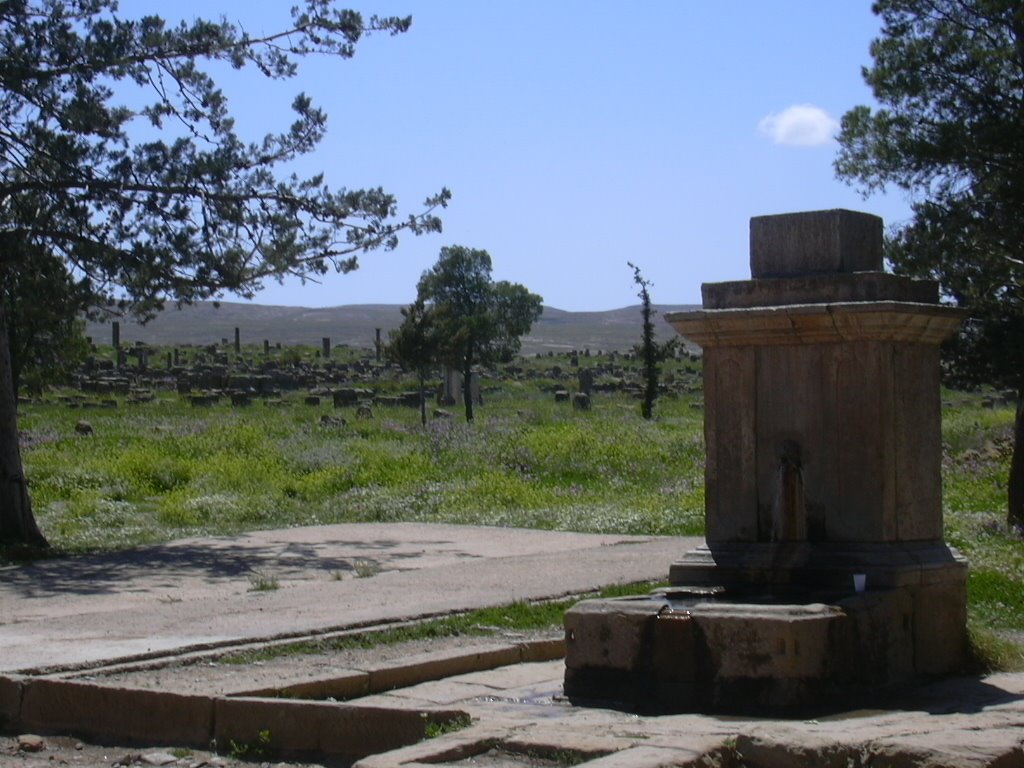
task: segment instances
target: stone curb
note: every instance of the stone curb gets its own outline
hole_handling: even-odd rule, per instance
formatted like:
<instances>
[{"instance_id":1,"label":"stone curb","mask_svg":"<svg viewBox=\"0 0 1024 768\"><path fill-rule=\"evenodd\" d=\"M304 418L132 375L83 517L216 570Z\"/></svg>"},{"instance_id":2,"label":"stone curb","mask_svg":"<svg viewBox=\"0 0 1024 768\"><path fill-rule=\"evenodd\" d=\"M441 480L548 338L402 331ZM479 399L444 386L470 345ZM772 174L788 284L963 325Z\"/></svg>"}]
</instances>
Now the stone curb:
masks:
<instances>
[{"instance_id":1,"label":"stone curb","mask_svg":"<svg viewBox=\"0 0 1024 768\"><path fill-rule=\"evenodd\" d=\"M0 676L0 730L4 730L19 720L20 714L23 680L25 679L17 676L7 677Z\"/></svg>"},{"instance_id":2,"label":"stone curb","mask_svg":"<svg viewBox=\"0 0 1024 768\"><path fill-rule=\"evenodd\" d=\"M426 653L411 657L403 663L362 669L351 669L332 676L313 681L275 687L232 691L229 695L235 697L257 697L280 696L299 698L329 698L345 699L380 693L425 682L522 663L549 661L565 658L565 643L563 638L527 641L512 645L467 647Z\"/></svg>"},{"instance_id":3,"label":"stone curb","mask_svg":"<svg viewBox=\"0 0 1024 768\"><path fill-rule=\"evenodd\" d=\"M424 739L428 725L439 725L467 718L468 714L460 710L393 709L324 702L245 698L219 698L215 700L214 741L218 748L241 745L258 749L265 748L274 754L331 756L355 759L411 745Z\"/></svg>"},{"instance_id":4,"label":"stone curb","mask_svg":"<svg viewBox=\"0 0 1024 768\"><path fill-rule=\"evenodd\" d=\"M214 733L214 699L207 696L122 688L106 687L86 682L43 679L23 680L19 714L14 722L18 728L32 732L65 732L100 740L128 739L150 741L155 744L207 747Z\"/></svg>"},{"instance_id":5,"label":"stone curb","mask_svg":"<svg viewBox=\"0 0 1024 768\"><path fill-rule=\"evenodd\" d=\"M395 667L353 671L336 677L293 686L212 696L105 686L85 681L0 675L0 728L47 732L64 732L99 740L123 740L170 746L264 749L283 754L321 754L355 759L407 746L423 739L428 725L469 718L467 712L451 709L361 706L357 704L267 697L274 695L297 696L377 693L423 682L530 661L553 660L564 656L564 641L557 639L526 642L498 647L459 649L423 655Z\"/></svg>"},{"instance_id":6,"label":"stone curb","mask_svg":"<svg viewBox=\"0 0 1024 768\"><path fill-rule=\"evenodd\" d=\"M15 680L0 678L7 708L12 691L21 693L18 714L2 723L5 730L17 729L41 733L65 733L100 741L140 743L156 746L181 746L206 749L263 750L284 755L324 755L354 759L407 746L424 738L427 726L469 718L467 713L455 709L366 707L354 704L283 699L189 695L136 689L114 688L76 681L52 680Z\"/></svg>"}]
</instances>

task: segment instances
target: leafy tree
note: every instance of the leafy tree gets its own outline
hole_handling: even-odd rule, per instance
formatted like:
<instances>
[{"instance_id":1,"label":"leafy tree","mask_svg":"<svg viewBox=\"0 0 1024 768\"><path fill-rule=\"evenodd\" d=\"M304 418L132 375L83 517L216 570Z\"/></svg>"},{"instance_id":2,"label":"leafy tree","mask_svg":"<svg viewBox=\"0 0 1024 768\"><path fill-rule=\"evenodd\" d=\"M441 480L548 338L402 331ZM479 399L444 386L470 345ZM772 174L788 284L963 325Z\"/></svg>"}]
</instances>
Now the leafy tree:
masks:
<instances>
[{"instance_id":1,"label":"leafy tree","mask_svg":"<svg viewBox=\"0 0 1024 768\"><path fill-rule=\"evenodd\" d=\"M6 313L5 321L11 358L12 391L17 395L21 384L28 382L31 389L39 389L43 384L67 381L88 353L80 312L85 298L79 282L69 275L63 261L38 249L22 258L16 271L13 263L0 266L0 302Z\"/></svg>"},{"instance_id":2,"label":"leafy tree","mask_svg":"<svg viewBox=\"0 0 1024 768\"><path fill-rule=\"evenodd\" d=\"M436 344L436 336L432 313L422 300L418 299L413 304L401 310L404 322L397 328L389 332L389 341L386 347L386 353L389 358L407 369L415 372L418 380L421 418L421 423L426 426L426 381L437 357Z\"/></svg>"},{"instance_id":3,"label":"leafy tree","mask_svg":"<svg viewBox=\"0 0 1024 768\"><path fill-rule=\"evenodd\" d=\"M458 369L463 377L463 396L467 421L473 421L473 400L471 394L471 376L474 365L511 360L520 349L520 337L527 333L542 311L542 297L529 292L524 286L504 281L495 283L491 278L492 262L487 251L458 246L442 247L437 264L422 275L418 284L417 301L429 306L434 328L434 348L437 360Z\"/></svg>"},{"instance_id":4,"label":"leafy tree","mask_svg":"<svg viewBox=\"0 0 1024 768\"><path fill-rule=\"evenodd\" d=\"M870 193L893 185L914 195L913 218L887 240L887 256L895 272L938 280L945 295L970 310L973 320L947 352L951 369L966 380L1013 388L1018 392L1013 454L1008 485L1008 523L1024 531L1024 268L1024 72L1024 5L1018 0L878 0L872 8L882 19L882 35L870 47L874 65L863 73L882 108L855 107L843 117L835 168L838 176Z\"/></svg>"},{"instance_id":5,"label":"leafy tree","mask_svg":"<svg viewBox=\"0 0 1024 768\"><path fill-rule=\"evenodd\" d=\"M396 200L381 189L333 191L319 174L305 179L290 171L293 160L316 149L326 130L326 115L301 93L293 100L294 121L287 130L247 143L236 132L226 97L201 65L226 64L237 69L249 67L270 80L294 77L299 59L314 53L348 59L366 32L404 33L411 18L363 18L355 11L336 9L330 0L304 0L279 31L254 37L228 21L197 20L171 27L156 15L130 21L119 16L115 0L8 0L0 4L0 262L20 271L19 262L40 248L62 259L96 305L116 299L145 316L169 301L184 303L220 296L227 290L249 298L267 277L314 276L356 268L358 253L395 247L400 231L429 232L441 229L434 211L448 201L447 190L427 200L421 213L399 219ZM0 306L0 541L45 545L32 516L17 443L17 424L5 310Z\"/></svg>"}]
</instances>

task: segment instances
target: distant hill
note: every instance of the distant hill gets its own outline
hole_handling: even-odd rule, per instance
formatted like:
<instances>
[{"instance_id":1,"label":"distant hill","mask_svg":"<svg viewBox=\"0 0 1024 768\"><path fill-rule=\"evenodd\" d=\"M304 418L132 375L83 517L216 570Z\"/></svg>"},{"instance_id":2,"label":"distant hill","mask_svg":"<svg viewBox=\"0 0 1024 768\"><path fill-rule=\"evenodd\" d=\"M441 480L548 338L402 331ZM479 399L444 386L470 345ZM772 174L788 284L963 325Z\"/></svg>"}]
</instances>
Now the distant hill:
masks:
<instances>
[{"instance_id":1,"label":"distant hill","mask_svg":"<svg viewBox=\"0 0 1024 768\"><path fill-rule=\"evenodd\" d=\"M159 345L206 345L234 339L234 328L239 328L242 343L261 344L265 338L273 344L319 346L322 337L329 337L334 345L342 344L358 348L373 348L375 329L381 328L383 338L401 322L400 305L367 304L320 308L272 306L235 302L204 302L180 309L168 308L144 326L127 318L120 321L120 335L123 345L138 341ZM541 318L523 340L523 353L528 354L589 348L593 350L627 350L639 341L641 330L640 307L636 306L600 312L572 312L545 307ZM675 332L660 318L663 313L695 308L691 305L655 305L660 316L656 319L657 337L663 341ZM86 333L98 344L110 344L112 323L89 322Z\"/></svg>"}]
</instances>

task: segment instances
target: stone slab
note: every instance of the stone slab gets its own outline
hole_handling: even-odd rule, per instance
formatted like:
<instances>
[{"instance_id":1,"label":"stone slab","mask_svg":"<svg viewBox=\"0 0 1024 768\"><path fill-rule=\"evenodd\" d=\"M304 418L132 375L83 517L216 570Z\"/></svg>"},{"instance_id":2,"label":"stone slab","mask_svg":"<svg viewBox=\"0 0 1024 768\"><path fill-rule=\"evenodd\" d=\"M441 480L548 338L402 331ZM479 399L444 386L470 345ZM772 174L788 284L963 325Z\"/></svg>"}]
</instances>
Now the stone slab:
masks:
<instances>
[{"instance_id":1,"label":"stone slab","mask_svg":"<svg viewBox=\"0 0 1024 768\"><path fill-rule=\"evenodd\" d=\"M850 274L811 275L796 277L719 282L702 284L703 309L732 309L817 303L874 302L887 301L932 304L938 304L939 295L937 282L913 279L880 272L863 272Z\"/></svg>"},{"instance_id":2,"label":"stone slab","mask_svg":"<svg viewBox=\"0 0 1024 768\"><path fill-rule=\"evenodd\" d=\"M507 733L507 724L477 723L467 729L448 734L441 738L417 743L407 747L387 753L368 756L357 763L360 768L390 768L400 766L414 766L443 764L460 762L481 754Z\"/></svg>"},{"instance_id":3,"label":"stone slab","mask_svg":"<svg viewBox=\"0 0 1024 768\"><path fill-rule=\"evenodd\" d=\"M461 676L457 680L439 680L422 683L409 688L401 688L360 699L359 705L386 708L451 706L475 699L479 699L493 695L495 689L468 681Z\"/></svg>"},{"instance_id":4,"label":"stone slab","mask_svg":"<svg viewBox=\"0 0 1024 768\"><path fill-rule=\"evenodd\" d=\"M644 745L629 748L587 762L588 768L691 768L706 768L707 764L706 751L699 748L669 747L648 746Z\"/></svg>"},{"instance_id":5,"label":"stone slab","mask_svg":"<svg viewBox=\"0 0 1024 768\"><path fill-rule=\"evenodd\" d=\"M703 348L714 347L745 347L779 345L833 344L855 341L893 342L937 345L949 337L966 317L965 312L956 308L938 305L897 302L837 302L825 304L800 304L743 309L702 310L666 313L665 318L680 335Z\"/></svg>"},{"instance_id":6,"label":"stone slab","mask_svg":"<svg viewBox=\"0 0 1024 768\"><path fill-rule=\"evenodd\" d=\"M723 718L697 714L654 717L600 708L568 707L555 701L540 713L535 709L502 707L498 713L481 702L473 709L474 723L470 728L360 761L356 768L388 768L475 763L490 749L501 750L512 765L519 756L561 753L583 759L599 768L659 768L666 765L693 766L742 764L768 768L808 765L842 768L871 764L968 768L1001 768L1020 764L1024 746L1024 675L1003 674L981 679L962 678L911 688L879 710L848 711L820 719ZM550 664L552 676L558 673L556 664Z\"/></svg>"},{"instance_id":7,"label":"stone slab","mask_svg":"<svg viewBox=\"0 0 1024 768\"><path fill-rule=\"evenodd\" d=\"M482 671L460 676L461 681L487 686L495 690L524 689L531 689L539 687L549 688L552 681L550 673L551 666L546 663L523 663L490 670Z\"/></svg>"},{"instance_id":8,"label":"stone slab","mask_svg":"<svg viewBox=\"0 0 1024 768\"><path fill-rule=\"evenodd\" d=\"M496 648L482 648L478 650L461 648L449 653L433 653L419 657L412 657L399 664L389 664L369 669L369 691L375 693L411 686L419 683L474 672L479 670L520 663L521 651L518 646L510 645Z\"/></svg>"}]
</instances>

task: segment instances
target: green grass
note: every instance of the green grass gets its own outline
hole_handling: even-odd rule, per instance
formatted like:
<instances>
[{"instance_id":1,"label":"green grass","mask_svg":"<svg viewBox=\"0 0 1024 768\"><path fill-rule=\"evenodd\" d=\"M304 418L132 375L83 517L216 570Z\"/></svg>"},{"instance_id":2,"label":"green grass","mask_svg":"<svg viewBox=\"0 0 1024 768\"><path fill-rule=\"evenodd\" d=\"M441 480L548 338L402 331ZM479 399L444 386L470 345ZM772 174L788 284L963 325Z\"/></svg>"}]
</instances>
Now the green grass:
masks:
<instances>
[{"instance_id":1,"label":"green grass","mask_svg":"<svg viewBox=\"0 0 1024 768\"><path fill-rule=\"evenodd\" d=\"M24 458L37 519L53 545L62 552L96 551L200 535L220 535L261 528L358 521L431 521L601 532L696 534L702 530L703 464L701 415L685 398L663 400L660 418L650 423L638 418L635 401L624 395L597 395L593 412L575 412L533 384L511 383L504 392L490 394L474 425L438 420L421 428L415 409L377 407L374 420L356 420L344 409L349 427L321 427L319 415L335 412L330 406L273 408L258 404L238 411L225 404L197 410L170 394L144 405L123 405L115 410L71 410L57 403L24 406L20 423L27 436ZM84 416L95 428L92 436L76 435L74 424Z\"/></svg>"},{"instance_id":2,"label":"green grass","mask_svg":"<svg viewBox=\"0 0 1024 768\"><path fill-rule=\"evenodd\" d=\"M522 631L552 629L562 626L564 612L577 602L578 598L531 603L517 602L501 607L481 609L461 614L370 632L349 634L339 637L282 644L222 656L219 661L226 664L250 664L289 656L319 654L332 651L364 649L413 641L458 636L490 636L506 630ZM605 588L593 596L607 598L646 593L663 584L653 583L631 583Z\"/></svg>"},{"instance_id":3,"label":"green grass","mask_svg":"<svg viewBox=\"0 0 1024 768\"><path fill-rule=\"evenodd\" d=\"M438 738L447 734L459 731L469 727L472 723L471 717L465 714L461 714L449 720L440 722L426 722L424 729L424 738L429 739ZM426 720L426 712L422 715Z\"/></svg>"},{"instance_id":4,"label":"green grass","mask_svg":"<svg viewBox=\"0 0 1024 768\"><path fill-rule=\"evenodd\" d=\"M943 411L943 487L946 539L969 559L968 602L969 629L977 662L980 668L1024 669L1024 653L1019 641L1024 631L1024 542L1007 531L1005 516L1008 473L1012 447L1013 408L982 408L981 398L960 393L943 393L947 404Z\"/></svg>"}]
</instances>

